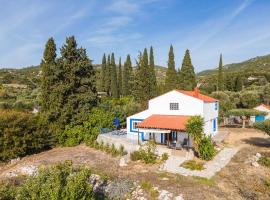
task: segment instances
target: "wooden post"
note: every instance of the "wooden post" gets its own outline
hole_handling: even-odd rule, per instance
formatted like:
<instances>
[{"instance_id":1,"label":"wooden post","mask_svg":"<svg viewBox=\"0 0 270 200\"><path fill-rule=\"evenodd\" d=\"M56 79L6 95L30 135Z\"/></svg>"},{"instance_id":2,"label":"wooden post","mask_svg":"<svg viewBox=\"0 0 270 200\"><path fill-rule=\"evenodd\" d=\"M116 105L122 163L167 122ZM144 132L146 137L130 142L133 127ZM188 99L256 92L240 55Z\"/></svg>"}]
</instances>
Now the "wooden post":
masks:
<instances>
[{"instance_id":1,"label":"wooden post","mask_svg":"<svg viewBox=\"0 0 270 200\"><path fill-rule=\"evenodd\" d=\"M139 128L138 131L138 146L140 144L139 139Z\"/></svg>"}]
</instances>

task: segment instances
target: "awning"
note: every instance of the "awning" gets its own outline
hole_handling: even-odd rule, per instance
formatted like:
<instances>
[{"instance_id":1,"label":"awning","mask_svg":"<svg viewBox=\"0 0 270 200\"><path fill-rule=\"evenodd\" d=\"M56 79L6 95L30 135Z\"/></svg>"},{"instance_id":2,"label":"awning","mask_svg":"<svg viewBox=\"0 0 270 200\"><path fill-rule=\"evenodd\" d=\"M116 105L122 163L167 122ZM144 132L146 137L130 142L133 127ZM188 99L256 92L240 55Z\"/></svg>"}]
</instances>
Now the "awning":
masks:
<instances>
[{"instance_id":1,"label":"awning","mask_svg":"<svg viewBox=\"0 0 270 200\"><path fill-rule=\"evenodd\" d=\"M184 131L186 127L185 126L187 122L190 118L190 116L176 115L151 115L151 116L143 120L142 122L138 123L138 128L157 129L175 130L180 131Z\"/></svg>"}]
</instances>

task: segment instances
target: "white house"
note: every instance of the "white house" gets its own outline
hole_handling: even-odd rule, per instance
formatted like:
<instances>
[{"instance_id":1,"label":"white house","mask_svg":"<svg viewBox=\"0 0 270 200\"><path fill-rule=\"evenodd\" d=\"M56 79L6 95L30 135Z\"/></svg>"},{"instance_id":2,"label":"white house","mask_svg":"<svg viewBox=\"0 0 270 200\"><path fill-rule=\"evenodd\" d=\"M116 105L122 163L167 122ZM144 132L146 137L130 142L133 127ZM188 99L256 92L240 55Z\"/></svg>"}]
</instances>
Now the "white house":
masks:
<instances>
[{"instance_id":1,"label":"white house","mask_svg":"<svg viewBox=\"0 0 270 200\"><path fill-rule=\"evenodd\" d=\"M131 139L137 139L141 141L153 139L158 143L165 144L169 141L178 141L183 142L188 136L185 132L185 124L191 116L198 115L202 116L204 119L204 133L207 135L215 135L218 130L217 122L218 114L218 100L200 93L197 87L193 91L173 90L150 100L148 104L148 109L134 115L127 117L127 137Z\"/></svg>"},{"instance_id":2,"label":"white house","mask_svg":"<svg viewBox=\"0 0 270 200\"><path fill-rule=\"evenodd\" d=\"M266 119L270 119L270 106L268 106L264 104L260 104L260 105L254 108L256 110L268 113L266 116L261 116L259 115L254 117L254 119L250 119L254 122L255 121L261 121Z\"/></svg>"}]
</instances>

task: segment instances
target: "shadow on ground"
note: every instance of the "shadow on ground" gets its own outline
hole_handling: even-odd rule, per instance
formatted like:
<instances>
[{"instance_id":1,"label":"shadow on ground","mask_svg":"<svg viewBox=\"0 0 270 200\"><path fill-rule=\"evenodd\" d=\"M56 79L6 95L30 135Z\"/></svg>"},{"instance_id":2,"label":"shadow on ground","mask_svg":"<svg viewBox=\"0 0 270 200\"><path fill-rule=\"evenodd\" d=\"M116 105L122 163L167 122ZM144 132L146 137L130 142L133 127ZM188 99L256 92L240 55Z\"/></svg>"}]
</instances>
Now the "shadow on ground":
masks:
<instances>
[{"instance_id":1,"label":"shadow on ground","mask_svg":"<svg viewBox=\"0 0 270 200\"><path fill-rule=\"evenodd\" d=\"M252 137L250 138L241 140L248 144L260 147L270 147L270 138L264 138L256 137Z\"/></svg>"}]
</instances>

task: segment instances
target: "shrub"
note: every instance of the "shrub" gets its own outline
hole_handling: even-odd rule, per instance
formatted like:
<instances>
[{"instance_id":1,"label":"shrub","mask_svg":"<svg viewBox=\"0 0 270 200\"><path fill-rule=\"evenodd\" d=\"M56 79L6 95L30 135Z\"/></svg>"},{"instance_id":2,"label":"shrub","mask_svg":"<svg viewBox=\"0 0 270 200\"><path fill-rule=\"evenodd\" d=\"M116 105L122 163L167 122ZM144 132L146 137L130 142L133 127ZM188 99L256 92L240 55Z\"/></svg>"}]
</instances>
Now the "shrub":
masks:
<instances>
[{"instance_id":1,"label":"shrub","mask_svg":"<svg viewBox=\"0 0 270 200\"><path fill-rule=\"evenodd\" d=\"M119 154L122 156L126 155L127 153L125 150L124 146L122 145L120 145L119 150Z\"/></svg>"},{"instance_id":2,"label":"shrub","mask_svg":"<svg viewBox=\"0 0 270 200\"><path fill-rule=\"evenodd\" d=\"M14 184L8 181L4 181L6 182L0 183L0 200L14 200L16 196L17 190L17 189Z\"/></svg>"},{"instance_id":3,"label":"shrub","mask_svg":"<svg viewBox=\"0 0 270 200\"><path fill-rule=\"evenodd\" d=\"M94 195L92 188L88 181L90 174L90 170L86 168L82 167L76 169L72 167L72 163L66 161L65 163L52 166L48 168L42 169L39 170L38 175L28 178L26 182L19 188L17 199L38 199L42 200L53 199L93 199Z\"/></svg>"},{"instance_id":4,"label":"shrub","mask_svg":"<svg viewBox=\"0 0 270 200\"><path fill-rule=\"evenodd\" d=\"M209 137L203 137L203 138L200 143L199 146L199 157L204 160L210 160L215 156L216 152L216 151L212 143L211 142L211 138Z\"/></svg>"},{"instance_id":5,"label":"shrub","mask_svg":"<svg viewBox=\"0 0 270 200\"><path fill-rule=\"evenodd\" d=\"M193 170L202 170L206 168L203 167L203 163L199 162L197 162L194 160L190 160L186 161L180 165L182 167Z\"/></svg>"},{"instance_id":6,"label":"shrub","mask_svg":"<svg viewBox=\"0 0 270 200\"><path fill-rule=\"evenodd\" d=\"M186 132L192 137L194 145L195 151L198 152L198 147L201 141L202 137L204 121L202 117L200 116L192 116L188 121L186 125Z\"/></svg>"},{"instance_id":7,"label":"shrub","mask_svg":"<svg viewBox=\"0 0 270 200\"><path fill-rule=\"evenodd\" d=\"M106 153L110 153L110 147L109 143L106 143L105 150Z\"/></svg>"},{"instance_id":8,"label":"shrub","mask_svg":"<svg viewBox=\"0 0 270 200\"><path fill-rule=\"evenodd\" d=\"M8 110L0 110L0 161L3 161L21 156L24 156L29 154L36 153L49 148L52 144L52 140L53 140L52 136L48 130L47 132L47 127L40 116L36 116L30 113Z\"/></svg>"},{"instance_id":9,"label":"shrub","mask_svg":"<svg viewBox=\"0 0 270 200\"><path fill-rule=\"evenodd\" d=\"M261 156L258 162L260 163L258 164L260 164L267 167L270 167L270 158L266 156L262 156L262 158Z\"/></svg>"},{"instance_id":10,"label":"shrub","mask_svg":"<svg viewBox=\"0 0 270 200\"><path fill-rule=\"evenodd\" d=\"M270 120L265 120L263 121L256 122L253 124L254 128L255 128L262 131L266 133L270 136Z\"/></svg>"},{"instance_id":11,"label":"shrub","mask_svg":"<svg viewBox=\"0 0 270 200\"><path fill-rule=\"evenodd\" d=\"M134 161L139 160L143 160L146 164L155 163L157 158L157 155L155 154L156 146L154 142L153 141L149 141L144 145L140 147L139 151L135 151L132 153L131 154L131 160Z\"/></svg>"},{"instance_id":12,"label":"shrub","mask_svg":"<svg viewBox=\"0 0 270 200\"><path fill-rule=\"evenodd\" d=\"M135 151L130 154L130 158L132 161L136 161L141 159L140 151Z\"/></svg>"},{"instance_id":13,"label":"shrub","mask_svg":"<svg viewBox=\"0 0 270 200\"><path fill-rule=\"evenodd\" d=\"M163 153L161 157L161 160L164 161L168 160L168 156L169 157L167 153Z\"/></svg>"},{"instance_id":14,"label":"shrub","mask_svg":"<svg viewBox=\"0 0 270 200\"><path fill-rule=\"evenodd\" d=\"M118 152L114 144L112 144L111 147L110 152L112 156L117 156L118 154Z\"/></svg>"}]
</instances>

